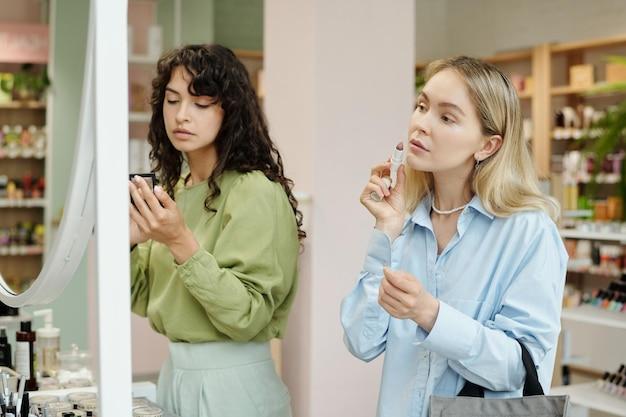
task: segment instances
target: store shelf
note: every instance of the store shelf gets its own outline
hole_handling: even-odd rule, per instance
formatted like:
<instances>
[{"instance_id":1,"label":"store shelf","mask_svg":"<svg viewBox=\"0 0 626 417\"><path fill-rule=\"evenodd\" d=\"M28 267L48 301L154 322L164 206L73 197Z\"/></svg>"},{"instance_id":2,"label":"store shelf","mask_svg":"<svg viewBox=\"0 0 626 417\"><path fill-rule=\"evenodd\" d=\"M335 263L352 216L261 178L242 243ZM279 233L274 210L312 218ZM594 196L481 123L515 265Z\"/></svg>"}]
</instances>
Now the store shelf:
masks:
<instances>
[{"instance_id":1,"label":"store shelf","mask_svg":"<svg viewBox=\"0 0 626 417\"><path fill-rule=\"evenodd\" d=\"M523 49L514 51L497 53L497 54L480 58L482 60L489 63L494 64L499 64L519 61L530 60L532 59L533 49ZM415 66L417 70L425 68L428 64L428 62L418 62ZM234 52L237 54L237 51Z\"/></svg>"},{"instance_id":2,"label":"store shelf","mask_svg":"<svg viewBox=\"0 0 626 417\"><path fill-rule=\"evenodd\" d=\"M622 44L626 44L626 35L619 35L615 36L583 41L577 41L554 44L550 46L550 51L554 53L561 53L596 48L603 48Z\"/></svg>"},{"instance_id":3,"label":"store shelf","mask_svg":"<svg viewBox=\"0 0 626 417\"><path fill-rule=\"evenodd\" d=\"M563 219L564 218L577 218L592 217L593 215L593 210L564 210L562 214Z\"/></svg>"},{"instance_id":4,"label":"store shelf","mask_svg":"<svg viewBox=\"0 0 626 417\"><path fill-rule=\"evenodd\" d=\"M619 416L626 417L626 400L604 392L600 390L596 387L594 382L591 383L577 384L565 386L552 387L550 391L550 395L569 395L571 404Z\"/></svg>"},{"instance_id":5,"label":"store shelf","mask_svg":"<svg viewBox=\"0 0 626 417\"><path fill-rule=\"evenodd\" d=\"M596 379L600 379L603 377L604 371L590 367L588 364L584 363L584 359L581 359L580 363L564 363L565 366L566 364L571 372L583 377L587 378ZM588 361L590 358L584 358Z\"/></svg>"},{"instance_id":6,"label":"store shelf","mask_svg":"<svg viewBox=\"0 0 626 417\"><path fill-rule=\"evenodd\" d=\"M16 323L18 324L22 321L27 321L32 320L32 315L23 313L19 313L21 314L17 316L0 316L0 325L5 326Z\"/></svg>"},{"instance_id":7,"label":"store shelf","mask_svg":"<svg viewBox=\"0 0 626 417\"><path fill-rule=\"evenodd\" d=\"M0 257L25 256L35 256L42 255L44 251L43 247L39 246L21 246L19 247L0 247Z\"/></svg>"},{"instance_id":8,"label":"store shelf","mask_svg":"<svg viewBox=\"0 0 626 417\"><path fill-rule=\"evenodd\" d=\"M10 101L12 102L0 103L0 109L46 109L46 103L38 101L28 101L24 102L16 101Z\"/></svg>"},{"instance_id":9,"label":"store shelf","mask_svg":"<svg viewBox=\"0 0 626 417\"><path fill-rule=\"evenodd\" d=\"M128 62L132 64L157 65L156 64L158 60L158 57L153 57L146 55L132 55L128 57Z\"/></svg>"},{"instance_id":10,"label":"store shelf","mask_svg":"<svg viewBox=\"0 0 626 417\"><path fill-rule=\"evenodd\" d=\"M0 161L7 160L37 160L42 161L46 158L45 157L41 157L33 156L25 157L21 155L14 158L6 156L4 156L0 157Z\"/></svg>"},{"instance_id":11,"label":"store shelf","mask_svg":"<svg viewBox=\"0 0 626 417\"><path fill-rule=\"evenodd\" d=\"M256 59L263 59L263 53L262 51L252 50L238 49L234 49L233 51L235 55L239 58Z\"/></svg>"},{"instance_id":12,"label":"store shelf","mask_svg":"<svg viewBox=\"0 0 626 417\"><path fill-rule=\"evenodd\" d=\"M591 277L599 279L603 279L616 280L621 277L623 272L621 273L603 273L588 269L583 270L583 269L579 270L575 269L568 269L566 273L573 275L583 275L587 277Z\"/></svg>"},{"instance_id":13,"label":"store shelf","mask_svg":"<svg viewBox=\"0 0 626 417\"><path fill-rule=\"evenodd\" d=\"M559 232L562 238L577 239L594 240L614 242L621 243L626 243L626 233L611 233L593 232L581 231L573 229L560 229Z\"/></svg>"},{"instance_id":14,"label":"store shelf","mask_svg":"<svg viewBox=\"0 0 626 417\"><path fill-rule=\"evenodd\" d=\"M130 112L129 115L129 122L133 122L148 123L150 122L152 114L148 112Z\"/></svg>"},{"instance_id":15,"label":"store shelf","mask_svg":"<svg viewBox=\"0 0 626 417\"><path fill-rule=\"evenodd\" d=\"M596 92L593 90L604 87L604 84L602 82L590 87L586 87L570 86L569 85L563 86L552 87L550 91L552 96L581 94L588 95L592 97L596 95L600 95L604 96L609 95L617 95L624 94L624 92Z\"/></svg>"},{"instance_id":16,"label":"store shelf","mask_svg":"<svg viewBox=\"0 0 626 417\"><path fill-rule=\"evenodd\" d=\"M42 199L24 199L20 200L0 199L0 208L46 208L46 200Z\"/></svg>"},{"instance_id":17,"label":"store shelf","mask_svg":"<svg viewBox=\"0 0 626 417\"><path fill-rule=\"evenodd\" d=\"M626 330L626 313L622 313L604 310L599 307L588 305L583 305L573 308L568 308L563 310L561 316L562 319L577 322L604 326L622 330Z\"/></svg>"}]
</instances>

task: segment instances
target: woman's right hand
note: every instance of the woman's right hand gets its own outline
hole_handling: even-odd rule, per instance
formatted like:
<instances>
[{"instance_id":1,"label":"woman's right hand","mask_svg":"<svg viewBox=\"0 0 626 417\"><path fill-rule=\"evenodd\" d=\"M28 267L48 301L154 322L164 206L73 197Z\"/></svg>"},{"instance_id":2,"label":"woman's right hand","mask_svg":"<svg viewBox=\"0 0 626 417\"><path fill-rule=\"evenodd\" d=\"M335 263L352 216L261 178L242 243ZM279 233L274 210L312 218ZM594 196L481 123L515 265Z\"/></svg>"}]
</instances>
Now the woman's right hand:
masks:
<instances>
[{"instance_id":1,"label":"woman's right hand","mask_svg":"<svg viewBox=\"0 0 626 417\"><path fill-rule=\"evenodd\" d=\"M132 218L132 216L129 216L130 220L129 226L130 232L130 244L131 246L139 244L144 242L148 240L147 235L141 231L137 224ZM132 212L133 208L132 201L129 207L129 212ZM141 190L140 191L141 194Z\"/></svg>"},{"instance_id":2,"label":"woman's right hand","mask_svg":"<svg viewBox=\"0 0 626 417\"><path fill-rule=\"evenodd\" d=\"M361 202L376 219L376 228L385 232L392 242L400 233L405 219L406 211L404 193L405 178L404 165L400 166L397 173L397 185L392 189L388 189L382 177L388 177L390 173L391 162L373 167L371 171L371 176L360 197ZM380 202L372 198L372 193L377 194L380 198Z\"/></svg>"},{"instance_id":3,"label":"woman's right hand","mask_svg":"<svg viewBox=\"0 0 626 417\"><path fill-rule=\"evenodd\" d=\"M138 226L136 222L131 219L130 220L130 244L131 246L139 244L144 242L148 240L148 237L143 233L141 231Z\"/></svg>"}]
</instances>

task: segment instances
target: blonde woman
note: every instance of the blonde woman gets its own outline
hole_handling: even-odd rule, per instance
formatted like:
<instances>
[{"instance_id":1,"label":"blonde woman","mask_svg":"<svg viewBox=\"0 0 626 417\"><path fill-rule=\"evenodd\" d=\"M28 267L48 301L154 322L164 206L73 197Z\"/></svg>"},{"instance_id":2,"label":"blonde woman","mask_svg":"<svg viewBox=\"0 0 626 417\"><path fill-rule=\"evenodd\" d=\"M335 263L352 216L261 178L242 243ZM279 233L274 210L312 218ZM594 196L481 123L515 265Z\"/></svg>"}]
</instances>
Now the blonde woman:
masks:
<instances>
[{"instance_id":1,"label":"blonde woman","mask_svg":"<svg viewBox=\"0 0 626 417\"><path fill-rule=\"evenodd\" d=\"M540 192L529 151L522 138L521 115L518 97L509 80L496 67L472 58L458 57L431 63L426 70L426 82L411 120L406 161L399 171L396 188L388 190L381 178L389 174L390 163L375 166L359 200L375 218L375 226L362 271L355 287L342 303L341 318L347 347L353 355L365 361L372 360L384 352L385 358L378 408L378 417L427 416L430 395L456 396L467 380L484 388L486 397L521 397L525 374L522 363L520 342L526 346L535 362L543 389L548 392L554 365L567 256L554 221L558 212L558 204ZM372 198L372 193L378 194L382 201Z\"/></svg>"}]
</instances>

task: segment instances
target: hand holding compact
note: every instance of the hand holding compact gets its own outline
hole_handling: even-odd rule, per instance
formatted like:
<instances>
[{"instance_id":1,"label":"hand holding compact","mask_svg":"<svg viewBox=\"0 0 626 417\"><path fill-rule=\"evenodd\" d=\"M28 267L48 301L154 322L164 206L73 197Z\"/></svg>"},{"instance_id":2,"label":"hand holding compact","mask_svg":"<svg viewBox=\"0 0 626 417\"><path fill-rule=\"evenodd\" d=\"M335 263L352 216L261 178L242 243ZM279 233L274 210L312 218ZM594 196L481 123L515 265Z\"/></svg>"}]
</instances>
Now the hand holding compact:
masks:
<instances>
[{"instance_id":1,"label":"hand holding compact","mask_svg":"<svg viewBox=\"0 0 626 417\"><path fill-rule=\"evenodd\" d=\"M160 186L156 186L153 192L144 179L136 175L129 183L129 189L134 206L130 204L131 230L131 244L134 237L139 240L143 238L150 239L162 243L170 247L183 244L184 240L189 238L190 233L176 204ZM132 222L137 228L134 232Z\"/></svg>"},{"instance_id":2,"label":"hand holding compact","mask_svg":"<svg viewBox=\"0 0 626 417\"><path fill-rule=\"evenodd\" d=\"M392 316L399 319L410 319L414 321L421 327L428 332L430 332L435 323L439 308L439 301L428 292L415 277L408 273L400 271L394 271L388 268L383 268L384 275L379 288L379 294L378 301L382 308L384 309Z\"/></svg>"}]
</instances>

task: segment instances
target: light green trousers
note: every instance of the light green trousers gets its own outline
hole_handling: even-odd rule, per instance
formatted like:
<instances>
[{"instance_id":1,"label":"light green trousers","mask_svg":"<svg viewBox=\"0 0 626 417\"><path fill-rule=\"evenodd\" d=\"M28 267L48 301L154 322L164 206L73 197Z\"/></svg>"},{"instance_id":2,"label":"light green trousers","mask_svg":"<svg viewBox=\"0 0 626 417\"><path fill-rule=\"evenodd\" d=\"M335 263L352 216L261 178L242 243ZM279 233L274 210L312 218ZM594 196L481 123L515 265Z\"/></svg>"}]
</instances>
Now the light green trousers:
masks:
<instances>
[{"instance_id":1,"label":"light green trousers","mask_svg":"<svg viewBox=\"0 0 626 417\"><path fill-rule=\"evenodd\" d=\"M290 397L286 387L276 373L271 357L269 343L210 342L197 344L183 343L169 343L170 355L160 371L157 393L157 401L163 408L180 417L291 417Z\"/></svg>"}]
</instances>

